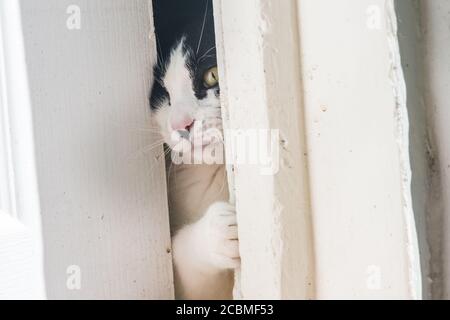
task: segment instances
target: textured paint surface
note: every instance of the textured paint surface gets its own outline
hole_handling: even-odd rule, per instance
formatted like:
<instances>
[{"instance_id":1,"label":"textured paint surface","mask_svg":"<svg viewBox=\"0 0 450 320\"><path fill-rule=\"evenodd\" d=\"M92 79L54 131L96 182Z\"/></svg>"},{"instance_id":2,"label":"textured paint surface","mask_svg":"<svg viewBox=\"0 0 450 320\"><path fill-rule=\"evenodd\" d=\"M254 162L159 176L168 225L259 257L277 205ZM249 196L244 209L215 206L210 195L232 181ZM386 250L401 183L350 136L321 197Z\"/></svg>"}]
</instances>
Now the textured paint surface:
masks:
<instances>
[{"instance_id":1,"label":"textured paint surface","mask_svg":"<svg viewBox=\"0 0 450 320\"><path fill-rule=\"evenodd\" d=\"M273 177L258 177L255 167L234 167L236 200L239 220L242 262L240 289L243 298L275 298L312 297L322 299L359 298L380 298L407 299L420 297L420 268L418 261L416 233L411 201L408 144L408 120L406 116L405 90L396 37L396 20L392 1L372 1L350 0L341 1L315 0L275 2L254 0L239 4L234 1L216 1L221 21L218 31L224 45L219 51L225 114L230 128L268 127L281 129L281 172ZM314 243L310 241L309 196L311 200ZM308 150L304 149L303 135L306 131ZM303 106L306 113L306 120L302 116ZM306 178L309 174L310 189ZM309 172L305 171L307 161Z\"/></svg>"},{"instance_id":2,"label":"textured paint surface","mask_svg":"<svg viewBox=\"0 0 450 320\"><path fill-rule=\"evenodd\" d=\"M0 296L6 299L40 299L45 298L45 291L40 210L37 183L33 128L27 73L25 58L21 13L18 1L0 1L0 119L1 123L0 144L0 172L1 185L0 206Z\"/></svg>"},{"instance_id":3,"label":"textured paint surface","mask_svg":"<svg viewBox=\"0 0 450 320\"><path fill-rule=\"evenodd\" d=\"M449 127L450 117L450 101L448 97L450 90L450 57L449 53L450 35L449 29L450 13L450 2L445 0L438 0L434 1L420 0L421 36L423 50L424 94L424 102L428 115L428 124L429 142L427 146L429 152L431 180L429 192L428 213L428 243L431 249L430 277L431 283L431 294L432 298L450 299L450 238L449 234L450 222L450 135Z\"/></svg>"},{"instance_id":4,"label":"textured paint surface","mask_svg":"<svg viewBox=\"0 0 450 320\"><path fill-rule=\"evenodd\" d=\"M411 191L411 179L412 175L411 170L409 150L409 124L407 104L407 95L406 84L402 66L398 36L398 28L396 12L395 11L394 0L386 0L385 10L387 22L387 36L390 54L391 69L390 74L390 78L396 103L397 140L398 150L400 158L400 167L404 223L406 238L407 261L408 265L409 294L412 299L418 299L422 297L422 288L419 249L414 212L413 211Z\"/></svg>"},{"instance_id":5,"label":"textured paint surface","mask_svg":"<svg viewBox=\"0 0 450 320\"><path fill-rule=\"evenodd\" d=\"M296 27L296 1L284 1L280 2L253 0L248 1L224 0L215 2L217 29L219 46L219 65L224 112L227 119L227 127L233 129L280 129L280 170L276 175L262 176L257 166L236 166L232 172L234 176L242 263L240 287L240 296L245 299L313 298L313 262L308 191L304 141L302 132L303 120L300 92L299 57Z\"/></svg>"},{"instance_id":6,"label":"textured paint surface","mask_svg":"<svg viewBox=\"0 0 450 320\"><path fill-rule=\"evenodd\" d=\"M424 99L425 95L425 84L426 80L424 75L423 36L421 25L420 0L409 1L397 0L395 4L398 18L398 38L400 46L402 63L407 89L407 104L410 127L409 137L410 143L410 153L412 173L412 183L411 190L419 244L421 268L422 272L422 298L429 299L437 293L436 287L440 281L431 281L440 277L439 265L431 266L431 261L438 257L439 246L434 245L439 244L442 236L438 228L432 228L433 225L438 226L442 224L439 220L441 210L436 206L430 207L430 203L439 203L440 194L434 190L430 192L432 186L436 184L437 175L434 174L436 165L433 152L434 147L431 142L432 131L428 129L429 120L427 106ZM431 294L431 290L436 293Z\"/></svg>"},{"instance_id":7,"label":"textured paint surface","mask_svg":"<svg viewBox=\"0 0 450 320\"><path fill-rule=\"evenodd\" d=\"M409 188L404 154L406 146L403 134L399 135L407 126L406 118L398 118L398 97L392 89L401 84L391 82L393 66L392 53L398 54L389 45L389 32L386 28L388 20L385 9L386 1L345 0L339 1L315 0L300 0L299 5L299 21L302 61L303 91L305 104L316 262L316 278L317 298L323 299L348 298L383 298L406 299L415 297L411 284L412 280L411 238L409 233L411 213L407 203ZM399 137L402 146L399 150Z\"/></svg>"},{"instance_id":8,"label":"textured paint surface","mask_svg":"<svg viewBox=\"0 0 450 320\"><path fill-rule=\"evenodd\" d=\"M80 29L68 29L66 23L68 18L67 9L74 2L67 0L49 0L43 1L21 0L29 79L33 110L44 239L46 274L48 297L52 299L142 299L173 298L173 290L165 175L161 148L148 148L155 140L149 127L150 113L147 99L151 81L151 70L155 55L155 41L149 38L152 28L147 1L135 0L84 0L76 2L81 14ZM73 290L66 285L72 269L81 271L81 288Z\"/></svg>"}]
</instances>

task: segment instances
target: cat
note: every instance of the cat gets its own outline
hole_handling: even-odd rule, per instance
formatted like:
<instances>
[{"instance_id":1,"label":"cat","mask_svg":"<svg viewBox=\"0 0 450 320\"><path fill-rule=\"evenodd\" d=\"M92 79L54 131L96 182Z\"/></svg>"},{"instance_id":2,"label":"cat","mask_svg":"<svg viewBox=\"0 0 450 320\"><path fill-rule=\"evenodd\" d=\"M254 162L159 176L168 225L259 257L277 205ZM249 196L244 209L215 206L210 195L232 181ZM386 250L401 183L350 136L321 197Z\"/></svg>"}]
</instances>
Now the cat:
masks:
<instances>
[{"instance_id":1,"label":"cat","mask_svg":"<svg viewBox=\"0 0 450 320\"><path fill-rule=\"evenodd\" d=\"M154 69L154 81L150 97L150 106L155 120L168 151L172 156L182 151L184 159L193 159L194 164L173 162L177 157L168 157L168 181L169 205L174 266L175 289L176 299L232 299L233 279L233 270L240 265L238 234L235 207L228 202L229 198L226 171L223 163L205 164L194 150L205 151L209 146L217 150L223 149L223 140L210 132L222 131L220 96L214 29L212 0L153 0L155 31L157 41L158 63Z\"/></svg>"}]
</instances>

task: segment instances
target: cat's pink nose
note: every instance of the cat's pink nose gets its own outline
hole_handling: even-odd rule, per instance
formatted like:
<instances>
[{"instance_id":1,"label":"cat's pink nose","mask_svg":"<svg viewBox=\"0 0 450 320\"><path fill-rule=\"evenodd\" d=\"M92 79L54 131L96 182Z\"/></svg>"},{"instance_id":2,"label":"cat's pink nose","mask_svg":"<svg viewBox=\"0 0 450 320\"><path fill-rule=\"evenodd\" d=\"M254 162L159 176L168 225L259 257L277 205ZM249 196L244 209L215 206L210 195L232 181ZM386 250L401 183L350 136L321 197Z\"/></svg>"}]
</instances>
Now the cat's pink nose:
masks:
<instances>
[{"instance_id":1,"label":"cat's pink nose","mask_svg":"<svg viewBox=\"0 0 450 320\"><path fill-rule=\"evenodd\" d=\"M187 116L185 116L180 118L171 120L171 124L172 130L176 131L183 130L189 131L194 122L194 121L191 117Z\"/></svg>"}]
</instances>

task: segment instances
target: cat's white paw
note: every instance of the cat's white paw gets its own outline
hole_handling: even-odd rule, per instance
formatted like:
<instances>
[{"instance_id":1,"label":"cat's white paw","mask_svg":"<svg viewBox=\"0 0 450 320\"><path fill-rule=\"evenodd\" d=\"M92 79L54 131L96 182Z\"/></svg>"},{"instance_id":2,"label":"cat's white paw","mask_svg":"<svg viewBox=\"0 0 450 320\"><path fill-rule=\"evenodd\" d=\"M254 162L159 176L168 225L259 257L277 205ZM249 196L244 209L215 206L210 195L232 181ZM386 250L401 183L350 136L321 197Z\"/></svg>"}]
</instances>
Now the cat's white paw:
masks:
<instances>
[{"instance_id":1,"label":"cat's white paw","mask_svg":"<svg viewBox=\"0 0 450 320\"><path fill-rule=\"evenodd\" d=\"M225 202L216 202L209 207L204 217L201 219L200 224L204 238L206 248L210 264L219 269L233 269L239 267L240 263L238 232L236 213L234 206Z\"/></svg>"}]
</instances>

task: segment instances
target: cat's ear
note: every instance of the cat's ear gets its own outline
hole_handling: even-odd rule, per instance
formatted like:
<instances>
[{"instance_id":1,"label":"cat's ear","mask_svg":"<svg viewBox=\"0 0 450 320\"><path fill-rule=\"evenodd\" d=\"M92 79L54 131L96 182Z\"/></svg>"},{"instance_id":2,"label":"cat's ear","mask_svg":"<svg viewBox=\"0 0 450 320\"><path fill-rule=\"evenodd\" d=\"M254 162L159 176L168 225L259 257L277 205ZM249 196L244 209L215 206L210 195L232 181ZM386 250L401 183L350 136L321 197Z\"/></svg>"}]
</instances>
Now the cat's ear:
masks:
<instances>
[{"instance_id":1,"label":"cat's ear","mask_svg":"<svg viewBox=\"0 0 450 320\"><path fill-rule=\"evenodd\" d=\"M169 94L158 78L155 78L150 94L149 100L150 104L151 111L155 111L159 109L163 106L165 102L168 102L170 106L170 98Z\"/></svg>"}]
</instances>

